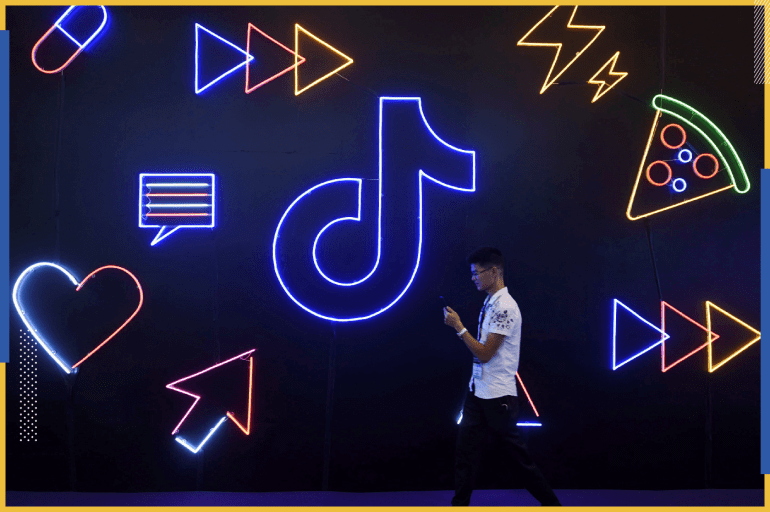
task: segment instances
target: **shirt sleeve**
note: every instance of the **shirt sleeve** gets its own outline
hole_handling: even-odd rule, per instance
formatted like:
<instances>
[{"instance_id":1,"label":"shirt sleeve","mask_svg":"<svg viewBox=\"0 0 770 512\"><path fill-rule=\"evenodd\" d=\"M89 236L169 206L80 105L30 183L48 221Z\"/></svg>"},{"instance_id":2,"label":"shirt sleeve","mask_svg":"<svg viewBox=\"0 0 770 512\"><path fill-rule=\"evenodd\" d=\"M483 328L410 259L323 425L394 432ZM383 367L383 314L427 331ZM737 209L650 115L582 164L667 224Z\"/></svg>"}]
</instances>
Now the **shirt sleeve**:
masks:
<instances>
[{"instance_id":1,"label":"shirt sleeve","mask_svg":"<svg viewBox=\"0 0 770 512\"><path fill-rule=\"evenodd\" d=\"M513 306L500 305L498 302L494 307L489 320L488 333L494 333L506 336L513 334L517 315L517 312Z\"/></svg>"}]
</instances>

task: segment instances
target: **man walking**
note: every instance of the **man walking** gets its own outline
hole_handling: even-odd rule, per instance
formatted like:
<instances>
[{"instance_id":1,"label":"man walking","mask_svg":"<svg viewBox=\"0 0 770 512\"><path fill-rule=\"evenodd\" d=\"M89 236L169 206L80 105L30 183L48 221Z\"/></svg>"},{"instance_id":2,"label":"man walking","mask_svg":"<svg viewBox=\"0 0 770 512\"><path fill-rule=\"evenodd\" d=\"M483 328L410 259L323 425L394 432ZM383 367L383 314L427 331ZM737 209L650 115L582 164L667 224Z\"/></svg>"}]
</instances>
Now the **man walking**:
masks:
<instances>
[{"instance_id":1,"label":"man walking","mask_svg":"<svg viewBox=\"0 0 770 512\"><path fill-rule=\"evenodd\" d=\"M471 268L472 279L478 290L486 292L487 296L480 314L477 339L463 326L458 314L449 307L444 308L444 323L455 329L458 335L473 354L473 371L464 407L456 448L455 475L455 494L452 500L452 506L469 506L480 459L482 445L487 432L502 440L506 456L520 475L525 488L543 505L561 505L547 481L531 459L517 426L518 408L516 373L518 369L521 335L521 316L518 306L504 285L504 258L498 249L484 246L471 254L467 261Z\"/></svg>"}]
</instances>

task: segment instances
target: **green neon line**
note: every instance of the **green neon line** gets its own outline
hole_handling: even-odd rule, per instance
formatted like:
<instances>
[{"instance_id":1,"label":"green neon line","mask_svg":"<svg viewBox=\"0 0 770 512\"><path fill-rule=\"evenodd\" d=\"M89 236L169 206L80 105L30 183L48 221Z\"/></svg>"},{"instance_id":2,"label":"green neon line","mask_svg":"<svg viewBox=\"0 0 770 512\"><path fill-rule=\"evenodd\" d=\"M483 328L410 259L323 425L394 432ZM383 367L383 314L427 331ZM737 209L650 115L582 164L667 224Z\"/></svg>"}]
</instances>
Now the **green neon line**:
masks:
<instances>
[{"instance_id":1,"label":"green neon line","mask_svg":"<svg viewBox=\"0 0 770 512\"><path fill-rule=\"evenodd\" d=\"M750 183L743 165L737 153L727 138L715 124L696 110L685 103L670 97L658 93L653 99L652 102L653 107L670 114L681 120L699 132L708 142L726 165L725 167L737 193L746 193L750 188ZM705 126L710 126L714 131L721 141L730 151L739 171L745 182L745 188L742 189L738 187L732 169L728 162L712 139L692 121L693 117ZM690 120L683 116L663 107L663 100L669 101L683 109L689 109ZM660 105L655 103L660 101Z\"/></svg>"}]
</instances>

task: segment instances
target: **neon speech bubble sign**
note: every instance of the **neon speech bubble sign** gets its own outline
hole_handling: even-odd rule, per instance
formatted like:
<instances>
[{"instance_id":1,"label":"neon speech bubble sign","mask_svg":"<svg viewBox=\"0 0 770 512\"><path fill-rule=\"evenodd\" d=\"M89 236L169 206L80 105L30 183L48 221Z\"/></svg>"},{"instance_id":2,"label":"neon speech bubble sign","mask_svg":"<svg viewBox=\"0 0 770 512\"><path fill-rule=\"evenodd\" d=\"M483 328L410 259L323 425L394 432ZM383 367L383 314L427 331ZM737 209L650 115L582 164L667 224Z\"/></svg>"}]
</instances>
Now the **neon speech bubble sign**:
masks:
<instances>
[{"instance_id":1,"label":"neon speech bubble sign","mask_svg":"<svg viewBox=\"0 0 770 512\"><path fill-rule=\"evenodd\" d=\"M106 24L108 17L106 8L103 6L70 6L58 20L44 34L36 43L33 47L31 56L34 66L40 71L47 74L52 74L63 70L85 49L102 30ZM77 50L59 67L51 70L45 69L38 64L37 59L37 52L42 43L50 37L57 30L63 34L77 46ZM77 17L76 13L82 13L83 9L99 8L102 12L102 23L82 42L70 33L65 27L65 23L71 23Z\"/></svg>"},{"instance_id":2,"label":"neon speech bubble sign","mask_svg":"<svg viewBox=\"0 0 770 512\"><path fill-rule=\"evenodd\" d=\"M91 272L80 282L66 269L56 264L47 262L39 262L26 268L18 278L14 286L12 294L13 303L21 319L36 340L65 373L69 374L77 372L78 367L117 335L136 315L143 305L143 290L137 278L130 272L124 268L112 265L103 266ZM127 320L111 334L72 366L58 354L49 340L44 339L42 335L30 320L20 298L25 284L30 276L36 271L43 268L52 268L64 274L71 283L76 287L76 291L80 291L85 284L98 273L107 269L114 269L123 272L133 279L139 291L139 301L137 307Z\"/></svg>"},{"instance_id":3,"label":"neon speech bubble sign","mask_svg":"<svg viewBox=\"0 0 770 512\"><path fill-rule=\"evenodd\" d=\"M273 241L273 259L274 271L283 290L298 306L316 317L339 322L358 321L372 318L393 306L408 290L418 270L423 242L423 185L425 180L454 191L475 192L475 152L458 148L445 142L435 133L426 120L420 97L380 97L379 104L378 186L376 256L371 270L359 279L332 277L319 257L318 247L331 232L339 232L342 227L354 227L364 221L362 204L363 182L362 178L339 178L323 182L306 190L289 205L278 222ZM320 214L350 195L354 189L357 193L356 210L348 215ZM406 246L400 252L382 243L397 237ZM417 205L415 215L407 219L398 208ZM412 265L404 265L404 254L411 255ZM404 145L410 145L413 151L407 151ZM449 181L466 183L450 185Z\"/></svg>"},{"instance_id":4,"label":"neon speech bubble sign","mask_svg":"<svg viewBox=\"0 0 770 512\"><path fill-rule=\"evenodd\" d=\"M215 206L216 190L216 179L214 174L198 173L141 173L139 177L139 201L138 220L140 228L161 228L151 243L152 247L181 228L214 228L216 223L216 210Z\"/></svg>"}]
</instances>

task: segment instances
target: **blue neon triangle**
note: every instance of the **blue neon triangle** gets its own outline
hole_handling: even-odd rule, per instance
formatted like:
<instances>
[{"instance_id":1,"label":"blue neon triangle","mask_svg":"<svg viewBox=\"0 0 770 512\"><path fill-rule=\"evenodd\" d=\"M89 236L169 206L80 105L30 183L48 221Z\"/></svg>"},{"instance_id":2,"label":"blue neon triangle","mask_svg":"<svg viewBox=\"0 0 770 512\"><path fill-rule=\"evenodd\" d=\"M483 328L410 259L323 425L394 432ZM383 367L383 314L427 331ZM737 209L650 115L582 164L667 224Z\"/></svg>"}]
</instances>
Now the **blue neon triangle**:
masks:
<instances>
[{"instance_id":1,"label":"blue neon triangle","mask_svg":"<svg viewBox=\"0 0 770 512\"><path fill-rule=\"evenodd\" d=\"M613 335L612 340L613 358L612 365L615 370L634 359L651 350L662 343L670 337L668 334L663 333L659 326L653 324L640 316L640 315L618 300L614 298L613 303ZM644 325L653 330L663 337L660 337L650 345L635 354L630 356L619 362L618 363L616 354L617 348L617 323L618 303L626 310L633 315Z\"/></svg>"},{"instance_id":2,"label":"blue neon triangle","mask_svg":"<svg viewBox=\"0 0 770 512\"><path fill-rule=\"evenodd\" d=\"M254 60L254 57L236 45L197 23L195 25L195 42L196 46L195 61L195 81L194 85L196 94L200 93L225 77ZM200 74L200 60L201 48L203 44L210 44L214 42L225 47L233 50L233 52L238 52L238 56L241 60L234 66L228 69L206 84L201 87L199 78Z\"/></svg>"}]
</instances>

